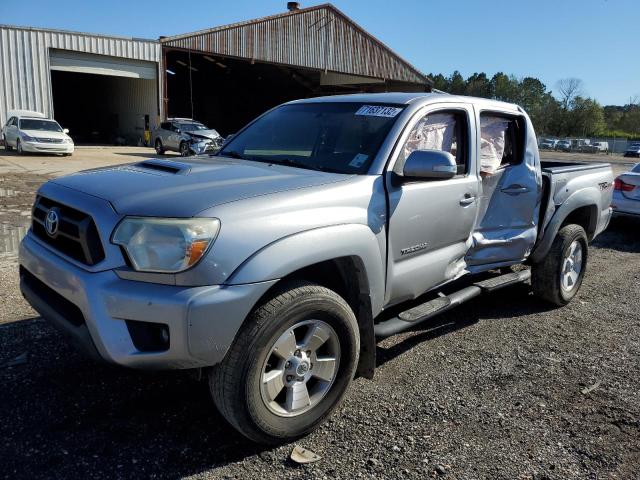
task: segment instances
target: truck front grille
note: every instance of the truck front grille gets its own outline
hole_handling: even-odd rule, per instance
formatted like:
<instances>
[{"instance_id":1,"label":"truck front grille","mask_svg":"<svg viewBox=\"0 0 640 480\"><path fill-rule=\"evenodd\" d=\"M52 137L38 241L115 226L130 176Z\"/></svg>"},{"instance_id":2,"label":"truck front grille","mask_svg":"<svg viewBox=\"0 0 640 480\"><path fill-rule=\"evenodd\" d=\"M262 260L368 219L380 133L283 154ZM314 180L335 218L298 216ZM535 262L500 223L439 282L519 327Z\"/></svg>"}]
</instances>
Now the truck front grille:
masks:
<instances>
[{"instance_id":1,"label":"truck front grille","mask_svg":"<svg viewBox=\"0 0 640 480\"><path fill-rule=\"evenodd\" d=\"M105 258L104 250L94 221L90 215L45 197L38 196L32 211L32 230L35 236L58 251L71 258L87 265L95 265ZM57 213L57 227L52 234L48 233L46 226L47 215L53 210Z\"/></svg>"}]
</instances>

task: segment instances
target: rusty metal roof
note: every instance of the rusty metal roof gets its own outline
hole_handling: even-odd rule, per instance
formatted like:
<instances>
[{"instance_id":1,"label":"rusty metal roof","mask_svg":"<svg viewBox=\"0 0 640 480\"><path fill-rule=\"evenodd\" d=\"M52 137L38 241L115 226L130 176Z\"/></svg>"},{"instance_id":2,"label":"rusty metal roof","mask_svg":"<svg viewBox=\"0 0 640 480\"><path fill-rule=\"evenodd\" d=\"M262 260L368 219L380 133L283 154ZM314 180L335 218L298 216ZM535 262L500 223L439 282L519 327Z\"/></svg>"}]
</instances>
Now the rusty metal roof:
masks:
<instances>
[{"instance_id":1,"label":"rusty metal roof","mask_svg":"<svg viewBox=\"0 0 640 480\"><path fill-rule=\"evenodd\" d=\"M175 36L160 38L163 46L284 65L397 81L432 85L431 80L331 4L324 4L266 17Z\"/></svg>"}]
</instances>

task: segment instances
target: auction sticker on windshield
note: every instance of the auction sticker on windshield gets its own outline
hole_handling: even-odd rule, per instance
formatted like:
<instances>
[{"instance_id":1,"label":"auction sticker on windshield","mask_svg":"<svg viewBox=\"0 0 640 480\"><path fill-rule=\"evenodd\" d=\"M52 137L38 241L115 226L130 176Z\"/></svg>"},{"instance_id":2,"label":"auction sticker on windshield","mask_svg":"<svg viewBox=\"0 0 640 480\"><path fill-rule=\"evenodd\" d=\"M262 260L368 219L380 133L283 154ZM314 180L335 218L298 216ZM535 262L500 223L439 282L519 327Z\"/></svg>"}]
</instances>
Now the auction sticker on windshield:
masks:
<instances>
[{"instance_id":1,"label":"auction sticker on windshield","mask_svg":"<svg viewBox=\"0 0 640 480\"><path fill-rule=\"evenodd\" d=\"M366 105L361 106L355 114L355 115L370 116L383 117L387 117L391 118L397 116L402 110L401 108L395 107L384 106Z\"/></svg>"}]
</instances>

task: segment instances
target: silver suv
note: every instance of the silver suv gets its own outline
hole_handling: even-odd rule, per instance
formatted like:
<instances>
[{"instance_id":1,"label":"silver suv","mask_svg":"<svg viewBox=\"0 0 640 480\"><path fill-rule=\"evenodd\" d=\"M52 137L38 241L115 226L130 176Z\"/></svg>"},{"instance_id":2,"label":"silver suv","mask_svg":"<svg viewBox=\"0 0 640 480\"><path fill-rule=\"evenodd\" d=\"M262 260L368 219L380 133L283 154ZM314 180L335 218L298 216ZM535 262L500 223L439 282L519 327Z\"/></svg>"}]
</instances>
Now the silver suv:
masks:
<instances>
[{"instance_id":1,"label":"silver suv","mask_svg":"<svg viewBox=\"0 0 640 480\"><path fill-rule=\"evenodd\" d=\"M191 119L181 118L171 118L166 121L161 123L159 128L154 131L154 146L157 153L161 155L169 150L178 152L183 156L188 156L192 154L203 154L217 151L222 144L223 139L217 131L209 128L197 121Z\"/></svg>"}]
</instances>

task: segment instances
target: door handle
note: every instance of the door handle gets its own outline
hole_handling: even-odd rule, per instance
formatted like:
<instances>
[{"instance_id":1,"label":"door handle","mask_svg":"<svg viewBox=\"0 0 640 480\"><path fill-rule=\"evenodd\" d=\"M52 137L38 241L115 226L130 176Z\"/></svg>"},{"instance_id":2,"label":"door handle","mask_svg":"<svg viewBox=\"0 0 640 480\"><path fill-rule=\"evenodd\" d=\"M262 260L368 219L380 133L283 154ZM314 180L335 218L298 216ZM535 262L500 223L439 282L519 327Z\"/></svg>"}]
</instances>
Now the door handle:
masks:
<instances>
[{"instance_id":1,"label":"door handle","mask_svg":"<svg viewBox=\"0 0 640 480\"><path fill-rule=\"evenodd\" d=\"M472 204L476 199L476 197L471 195L472 194L467 194L461 199L460 199L459 203L464 206Z\"/></svg>"},{"instance_id":2,"label":"door handle","mask_svg":"<svg viewBox=\"0 0 640 480\"><path fill-rule=\"evenodd\" d=\"M517 184L514 184L509 186L502 189L500 191L509 195L518 195L520 194L529 192L530 190L528 187Z\"/></svg>"}]
</instances>

